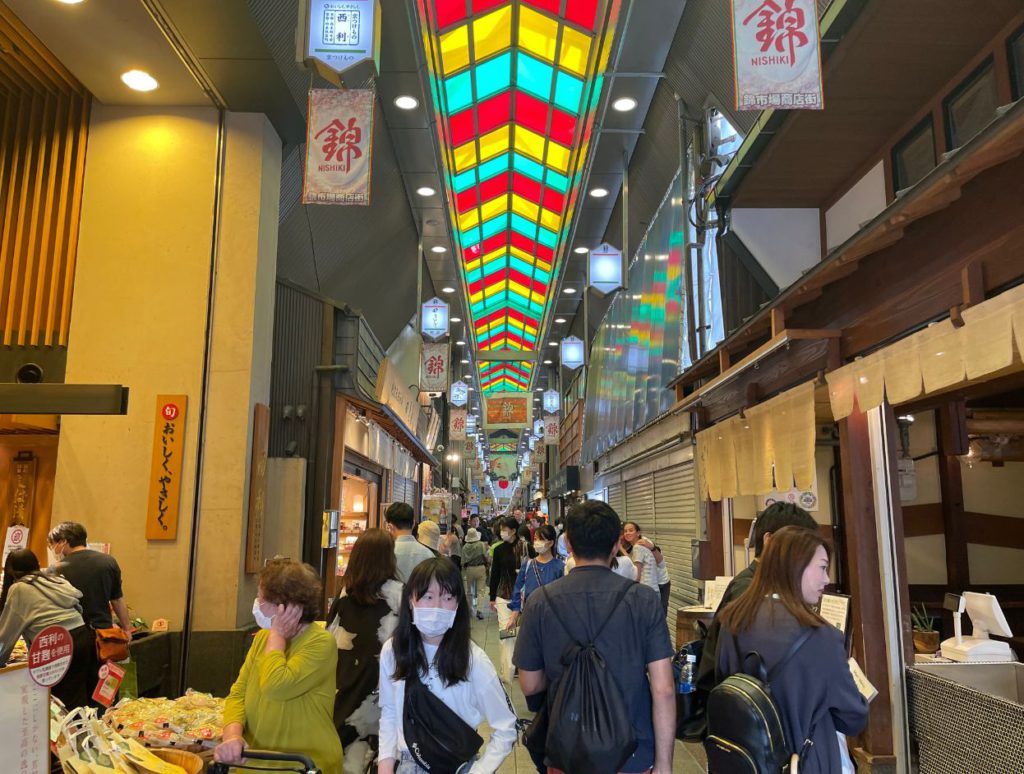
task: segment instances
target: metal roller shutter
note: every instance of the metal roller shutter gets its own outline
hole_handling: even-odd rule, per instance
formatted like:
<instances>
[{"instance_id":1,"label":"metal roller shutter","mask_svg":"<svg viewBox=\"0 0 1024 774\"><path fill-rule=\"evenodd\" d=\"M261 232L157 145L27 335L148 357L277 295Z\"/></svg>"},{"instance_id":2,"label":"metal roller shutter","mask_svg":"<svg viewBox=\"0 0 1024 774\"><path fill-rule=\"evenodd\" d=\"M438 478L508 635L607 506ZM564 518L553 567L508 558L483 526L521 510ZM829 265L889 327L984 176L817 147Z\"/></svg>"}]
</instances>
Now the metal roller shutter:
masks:
<instances>
[{"instance_id":1,"label":"metal roller shutter","mask_svg":"<svg viewBox=\"0 0 1024 774\"><path fill-rule=\"evenodd\" d=\"M620 482L619 484L610 485L607 490L607 502L618 515L622 518L626 510L625 488Z\"/></svg>"},{"instance_id":2,"label":"metal roller shutter","mask_svg":"<svg viewBox=\"0 0 1024 774\"><path fill-rule=\"evenodd\" d=\"M654 475L654 510L656 515L649 536L659 545L668 564L672 584L671 589L668 620L670 631L675 631L676 610L680 607L699 604L699 586L693 575L691 541L697 537L698 511L694 464L690 462L658 471Z\"/></svg>"},{"instance_id":3,"label":"metal roller shutter","mask_svg":"<svg viewBox=\"0 0 1024 774\"><path fill-rule=\"evenodd\" d=\"M642 532L646 533L654 528L655 514L654 474L648 474L628 481L625 485L626 495L626 503L625 512L620 514L623 521L635 521L640 527Z\"/></svg>"}]
</instances>

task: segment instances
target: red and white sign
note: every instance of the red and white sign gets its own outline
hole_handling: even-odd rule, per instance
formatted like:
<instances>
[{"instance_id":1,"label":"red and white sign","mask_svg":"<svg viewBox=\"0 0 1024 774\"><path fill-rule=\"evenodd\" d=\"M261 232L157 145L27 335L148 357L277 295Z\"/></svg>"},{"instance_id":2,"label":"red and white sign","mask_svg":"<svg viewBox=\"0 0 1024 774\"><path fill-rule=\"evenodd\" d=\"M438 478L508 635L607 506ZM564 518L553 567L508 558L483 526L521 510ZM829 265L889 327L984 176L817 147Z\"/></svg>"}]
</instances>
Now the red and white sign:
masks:
<instances>
[{"instance_id":1,"label":"red and white sign","mask_svg":"<svg viewBox=\"0 0 1024 774\"><path fill-rule=\"evenodd\" d=\"M462 408L451 408L449 415L450 422L449 429L449 441L465 440L466 436L466 409Z\"/></svg>"},{"instance_id":2,"label":"red and white sign","mask_svg":"<svg viewBox=\"0 0 1024 774\"><path fill-rule=\"evenodd\" d=\"M821 71L819 32L816 0L731 0L736 106L736 110L795 109L824 109Z\"/></svg>"},{"instance_id":3,"label":"red and white sign","mask_svg":"<svg viewBox=\"0 0 1024 774\"><path fill-rule=\"evenodd\" d=\"M113 662L107 662L99 668L99 681L92 696L93 700L107 707L111 707L125 675L125 670Z\"/></svg>"},{"instance_id":4,"label":"red and white sign","mask_svg":"<svg viewBox=\"0 0 1024 774\"><path fill-rule=\"evenodd\" d=\"M59 626L50 626L41 631L32 642L28 654L28 662L31 679L39 686L49 688L61 682L70 666L74 650L73 640L68 630Z\"/></svg>"},{"instance_id":5,"label":"red and white sign","mask_svg":"<svg viewBox=\"0 0 1024 774\"><path fill-rule=\"evenodd\" d=\"M8 527L7 531L3 553L2 561L0 561L0 567L5 566L8 555L13 551L28 548L28 543L29 531L28 527L20 525Z\"/></svg>"},{"instance_id":6,"label":"red and white sign","mask_svg":"<svg viewBox=\"0 0 1024 774\"><path fill-rule=\"evenodd\" d=\"M549 414L544 417L544 437L545 445L558 445L560 438L560 417L556 414Z\"/></svg>"},{"instance_id":7,"label":"red and white sign","mask_svg":"<svg viewBox=\"0 0 1024 774\"><path fill-rule=\"evenodd\" d=\"M310 91L307 127L306 161L302 202L308 204L370 205L370 195L372 146L375 97L373 90L323 89Z\"/></svg>"},{"instance_id":8,"label":"red and white sign","mask_svg":"<svg viewBox=\"0 0 1024 774\"><path fill-rule=\"evenodd\" d=\"M421 392L438 393L444 393L448 387L448 376L450 368L450 352L448 343L424 343L421 368L420 388Z\"/></svg>"}]
</instances>

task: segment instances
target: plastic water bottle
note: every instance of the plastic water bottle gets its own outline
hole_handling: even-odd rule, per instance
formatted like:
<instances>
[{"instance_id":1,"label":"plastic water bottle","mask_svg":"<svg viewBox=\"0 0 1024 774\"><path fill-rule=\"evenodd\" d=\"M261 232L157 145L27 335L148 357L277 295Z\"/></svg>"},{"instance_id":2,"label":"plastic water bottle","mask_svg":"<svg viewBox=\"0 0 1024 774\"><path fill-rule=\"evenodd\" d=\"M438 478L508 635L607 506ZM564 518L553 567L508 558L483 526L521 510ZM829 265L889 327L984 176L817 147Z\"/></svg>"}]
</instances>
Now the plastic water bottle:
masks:
<instances>
[{"instance_id":1,"label":"plastic water bottle","mask_svg":"<svg viewBox=\"0 0 1024 774\"><path fill-rule=\"evenodd\" d=\"M696 691L696 656L689 653L686 657L686 661L683 665L680 674L678 690L679 694L688 694Z\"/></svg>"}]
</instances>

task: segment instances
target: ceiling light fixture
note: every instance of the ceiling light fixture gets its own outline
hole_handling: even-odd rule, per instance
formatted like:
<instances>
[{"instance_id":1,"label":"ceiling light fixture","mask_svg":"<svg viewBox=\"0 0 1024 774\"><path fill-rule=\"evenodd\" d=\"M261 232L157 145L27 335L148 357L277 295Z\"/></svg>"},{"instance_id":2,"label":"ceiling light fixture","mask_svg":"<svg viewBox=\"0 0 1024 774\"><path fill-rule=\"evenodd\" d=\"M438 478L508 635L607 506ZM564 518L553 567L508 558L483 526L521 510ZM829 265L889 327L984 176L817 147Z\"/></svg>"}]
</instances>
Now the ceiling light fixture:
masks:
<instances>
[{"instance_id":1,"label":"ceiling light fixture","mask_svg":"<svg viewBox=\"0 0 1024 774\"><path fill-rule=\"evenodd\" d=\"M468 364L470 360L466 359L462 359L461 362L463 364ZM468 376L465 378L469 378Z\"/></svg>"},{"instance_id":2,"label":"ceiling light fixture","mask_svg":"<svg viewBox=\"0 0 1024 774\"><path fill-rule=\"evenodd\" d=\"M453 293L455 292L455 288L448 286L446 286L441 289L442 293L449 294Z\"/></svg>"},{"instance_id":3,"label":"ceiling light fixture","mask_svg":"<svg viewBox=\"0 0 1024 774\"><path fill-rule=\"evenodd\" d=\"M548 345L552 347L557 347L559 342L553 341L549 342Z\"/></svg>"},{"instance_id":4,"label":"ceiling light fixture","mask_svg":"<svg viewBox=\"0 0 1024 774\"><path fill-rule=\"evenodd\" d=\"M446 248L440 245L436 245L431 248L431 252L438 254L446 252Z\"/></svg>"},{"instance_id":5,"label":"ceiling light fixture","mask_svg":"<svg viewBox=\"0 0 1024 774\"><path fill-rule=\"evenodd\" d=\"M144 71L132 69L126 72L121 75L122 82L130 88L136 91L144 92L148 92L156 89L159 84L151 75Z\"/></svg>"},{"instance_id":6,"label":"ceiling light fixture","mask_svg":"<svg viewBox=\"0 0 1024 774\"><path fill-rule=\"evenodd\" d=\"M457 346L463 346L465 345L465 341L461 340L459 340L455 342Z\"/></svg>"},{"instance_id":7,"label":"ceiling light fixture","mask_svg":"<svg viewBox=\"0 0 1024 774\"><path fill-rule=\"evenodd\" d=\"M563 292L566 294L572 295L576 293L576 289L571 287L566 287L568 288L564 288Z\"/></svg>"},{"instance_id":8,"label":"ceiling light fixture","mask_svg":"<svg viewBox=\"0 0 1024 774\"><path fill-rule=\"evenodd\" d=\"M585 254L589 252L589 248L585 246L579 246L574 249L574 253L579 254Z\"/></svg>"},{"instance_id":9,"label":"ceiling light fixture","mask_svg":"<svg viewBox=\"0 0 1024 774\"><path fill-rule=\"evenodd\" d=\"M553 321L557 324L563 324L567 321L566 320L565 318L559 317Z\"/></svg>"},{"instance_id":10,"label":"ceiling light fixture","mask_svg":"<svg viewBox=\"0 0 1024 774\"><path fill-rule=\"evenodd\" d=\"M462 321L463 320L459 317L450 317L450 322L452 322L457 323Z\"/></svg>"},{"instance_id":11,"label":"ceiling light fixture","mask_svg":"<svg viewBox=\"0 0 1024 774\"><path fill-rule=\"evenodd\" d=\"M607 189L599 187L590 190L589 195L595 198L603 198L608 196L609 192Z\"/></svg>"},{"instance_id":12,"label":"ceiling light fixture","mask_svg":"<svg viewBox=\"0 0 1024 774\"><path fill-rule=\"evenodd\" d=\"M421 196L427 197L435 195L436 192L434 188L427 186L420 186L416 191L417 194Z\"/></svg>"},{"instance_id":13,"label":"ceiling light fixture","mask_svg":"<svg viewBox=\"0 0 1024 774\"><path fill-rule=\"evenodd\" d=\"M615 100L612 104L613 109L619 112L627 112L637 108L637 100L631 97L622 97Z\"/></svg>"},{"instance_id":14,"label":"ceiling light fixture","mask_svg":"<svg viewBox=\"0 0 1024 774\"><path fill-rule=\"evenodd\" d=\"M394 103L398 108L405 110L412 110L419 106L419 101L414 97L410 95L401 95L395 98Z\"/></svg>"},{"instance_id":15,"label":"ceiling light fixture","mask_svg":"<svg viewBox=\"0 0 1024 774\"><path fill-rule=\"evenodd\" d=\"M548 359L543 361L543 364L547 365L551 365L553 362L553 361Z\"/></svg>"}]
</instances>

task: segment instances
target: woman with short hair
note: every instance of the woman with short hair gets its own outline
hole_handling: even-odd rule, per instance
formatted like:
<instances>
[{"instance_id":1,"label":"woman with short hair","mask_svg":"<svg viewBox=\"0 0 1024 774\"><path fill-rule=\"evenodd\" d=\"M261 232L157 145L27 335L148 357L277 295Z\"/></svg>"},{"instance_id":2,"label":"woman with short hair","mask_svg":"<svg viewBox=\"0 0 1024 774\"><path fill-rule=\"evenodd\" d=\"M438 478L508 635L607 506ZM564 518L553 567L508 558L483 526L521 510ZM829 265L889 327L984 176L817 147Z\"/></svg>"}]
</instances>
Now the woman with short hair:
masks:
<instances>
[{"instance_id":1,"label":"woman with short hair","mask_svg":"<svg viewBox=\"0 0 1024 774\"><path fill-rule=\"evenodd\" d=\"M285 560L270 562L259 573L257 595L253 604L253 615L259 627L240 672L225 702L223 740L214 750L215 761L230 764L241 764L246 747L306 754L324 774L342 774L342 748L333 720L338 652L334 636L314 623L322 609L320 580L311 566Z\"/></svg>"}]
</instances>

